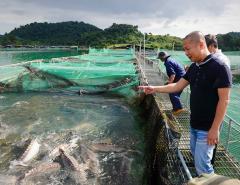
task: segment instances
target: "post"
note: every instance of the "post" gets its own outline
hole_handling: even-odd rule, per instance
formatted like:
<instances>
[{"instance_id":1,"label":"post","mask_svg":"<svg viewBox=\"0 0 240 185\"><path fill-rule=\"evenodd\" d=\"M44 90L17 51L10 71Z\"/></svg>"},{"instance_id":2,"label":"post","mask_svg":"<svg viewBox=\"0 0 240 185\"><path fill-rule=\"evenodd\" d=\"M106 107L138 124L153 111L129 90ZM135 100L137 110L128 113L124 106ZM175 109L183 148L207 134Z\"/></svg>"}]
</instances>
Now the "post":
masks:
<instances>
[{"instance_id":1,"label":"post","mask_svg":"<svg viewBox=\"0 0 240 185\"><path fill-rule=\"evenodd\" d=\"M140 41L139 52L141 56L141 39Z\"/></svg>"},{"instance_id":2,"label":"post","mask_svg":"<svg viewBox=\"0 0 240 185\"><path fill-rule=\"evenodd\" d=\"M189 170L183 157L179 149L176 151L178 152L178 156L180 159L180 161L184 169L184 171L185 171L189 181L190 180L192 179L192 176Z\"/></svg>"},{"instance_id":3,"label":"post","mask_svg":"<svg viewBox=\"0 0 240 185\"><path fill-rule=\"evenodd\" d=\"M144 72L145 70L145 34L147 33L144 33L144 38L143 42L144 40L143 47L144 50L143 53L144 61L143 59L144 65Z\"/></svg>"}]
</instances>

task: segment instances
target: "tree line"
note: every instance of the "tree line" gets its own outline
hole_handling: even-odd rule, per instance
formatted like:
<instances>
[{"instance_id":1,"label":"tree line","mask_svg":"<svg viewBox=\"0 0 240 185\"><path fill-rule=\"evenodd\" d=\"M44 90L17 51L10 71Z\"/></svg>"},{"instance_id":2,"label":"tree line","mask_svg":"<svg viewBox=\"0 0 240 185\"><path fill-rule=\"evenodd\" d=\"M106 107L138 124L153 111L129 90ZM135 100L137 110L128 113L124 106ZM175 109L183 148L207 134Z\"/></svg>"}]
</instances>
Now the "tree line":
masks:
<instances>
[{"instance_id":1,"label":"tree line","mask_svg":"<svg viewBox=\"0 0 240 185\"><path fill-rule=\"evenodd\" d=\"M105 29L101 29L93 25L82 22L70 21L69 22L51 23L43 22L45 23L38 23L36 22L25 25L15 29L1 36L0 37L0 45L5 46L13 45L14 46L30 45L35 46L40 46L45 45L56 46L61 45L65 46L74 45L86 47L94 47L98 48L109 47L125 47L130 45L134 45L138 46L143 44L143 40L144 34L138 30L138 26L125 24L119 24L113 23L110 27ZM156 48L169 49L182 50L182 39L178 37L168 35L154 35L150 33L145 33L145 39L146 47L152 49ZM240 33L231 32L227 34L222 35L218 35L220 49L221 48L224 50L240 50Z\"/></svg>"}]
</instances>

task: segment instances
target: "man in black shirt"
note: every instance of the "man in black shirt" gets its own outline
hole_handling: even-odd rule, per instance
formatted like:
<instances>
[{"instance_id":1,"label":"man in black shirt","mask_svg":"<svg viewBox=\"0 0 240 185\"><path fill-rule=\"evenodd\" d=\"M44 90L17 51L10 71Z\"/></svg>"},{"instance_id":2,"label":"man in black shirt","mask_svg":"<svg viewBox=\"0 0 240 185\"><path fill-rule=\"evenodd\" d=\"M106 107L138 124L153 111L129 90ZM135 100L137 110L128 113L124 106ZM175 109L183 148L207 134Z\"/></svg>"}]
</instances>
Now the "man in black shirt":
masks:
<instances>
[{"instance_id":1,"label":"man in black shirt","mask_svg":"<svg viewBox=\"0 0 240 185\"><path fill-rule=\"evenodd\" d=\"M191 152L194 158L195 166L197 172L199 176L209 177L215 173L211 161L215 144L219 143L219 132L221 124L222 123L226 112L230 97L230 88L232 83L231 72L230 70L224 62L210 54L207 47L204 36L200 31L196 31L189 34L184 38L183 45L185 53L190 59L193 62L184 76L177 83L173 83L165 86L139 86L139 89L143 89L146 94L149 94L157 92L167 93L178 92L184 89L188 85L190 84L191 93L190 98L190 108L191 112L190 121L190 144Z\"/></svg>"}]
</instances>

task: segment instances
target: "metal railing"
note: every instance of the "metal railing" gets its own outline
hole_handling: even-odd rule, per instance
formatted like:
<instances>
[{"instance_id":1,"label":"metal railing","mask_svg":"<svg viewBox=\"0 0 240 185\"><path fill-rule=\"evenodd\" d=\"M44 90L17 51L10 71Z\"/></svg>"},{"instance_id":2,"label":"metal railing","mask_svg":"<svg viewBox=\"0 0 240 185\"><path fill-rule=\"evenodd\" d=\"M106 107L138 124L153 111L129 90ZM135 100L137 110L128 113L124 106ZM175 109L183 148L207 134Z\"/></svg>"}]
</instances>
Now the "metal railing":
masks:
<instances>
[{"instance_id":1,"label":"metal railing","mask_svg":"<svg viewBox=\"0 0 240 185\"><path fill-rule=\"evenodd\" d=\"M240 138L240 123L238 122L228 115L225 115L225 118L223 123L226 124L227 124L227 135L225 143L223 143L224 146L227 151L229 151L229 145L235 143L240 143L239 136ZM235 135L239 137L234 137ZM231 133L236 132L233 134ZM240 150L239 151L240 153Z\"/></svg>"}]
</instances>

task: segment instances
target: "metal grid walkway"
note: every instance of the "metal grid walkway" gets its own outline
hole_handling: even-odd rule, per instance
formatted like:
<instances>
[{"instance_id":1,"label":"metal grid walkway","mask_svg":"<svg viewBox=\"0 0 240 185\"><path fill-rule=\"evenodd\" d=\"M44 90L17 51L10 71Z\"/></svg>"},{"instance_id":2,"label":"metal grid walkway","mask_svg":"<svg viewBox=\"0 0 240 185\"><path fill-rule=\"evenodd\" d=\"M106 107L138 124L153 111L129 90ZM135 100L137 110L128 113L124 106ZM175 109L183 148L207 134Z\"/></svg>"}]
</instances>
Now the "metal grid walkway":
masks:
<instances>
[{"instance_id":1,"label":"metal grid walkway","mask_svg":"<svg viewBox=\"0 0 240 185\"><path fill-rule=\"evenodd\" d=\"M187 108L185 112L177 116L174 116L171 114L172 106L168 96L168 94L157 94L154 95L159 106L160 110L164 111L167 115L171 115L171 119L173 119L179 126L181 130L181 138L179 142L179 146L178 147L192 176L196 176L196 173L192 156L190 152L190 148L189 144L190 140L189 135L189 121L190 113ZM218 174L234 178L240 179L240 163L233 158L224 148L223 145L220 144L217 149L214 165L215 171ZM154 62L143 58L142 56L138 56L138 61L141 66L141 69L144 77L149 85L163 85L166 79L165 74L160 71L156 64L154 66ZM186 92L182 92L182 98L189 99ZM170 161L169 163L171 166L172 162ZM189 105L184 105L187 107Z\"/></svg>"}]
</instances>

